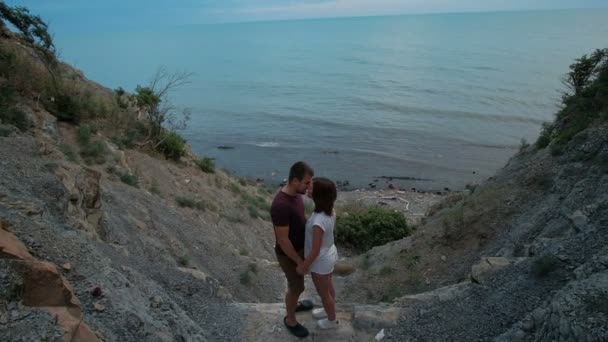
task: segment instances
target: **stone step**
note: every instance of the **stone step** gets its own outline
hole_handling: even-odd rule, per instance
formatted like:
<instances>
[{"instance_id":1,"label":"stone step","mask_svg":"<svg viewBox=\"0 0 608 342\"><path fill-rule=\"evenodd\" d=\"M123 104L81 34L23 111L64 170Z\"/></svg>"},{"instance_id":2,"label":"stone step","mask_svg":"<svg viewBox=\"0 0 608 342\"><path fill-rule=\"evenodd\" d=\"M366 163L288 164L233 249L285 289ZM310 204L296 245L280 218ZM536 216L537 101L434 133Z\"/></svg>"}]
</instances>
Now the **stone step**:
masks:
<instances>
[{"instance_id":1,"label":"stone step","mask_svg":"<svg viewBox=\"0 0 608 342\"><path fill-rule=\"evenodd\" d=\"M247 322L245 330L245 341L300 341L302 340L293 336L288 332L283 323L283 319L285 315L285 305L282 303L235 303L234 306L247 313ZM338 305L337 310L337 316L341 326L335 330L322 330L317 327L316 320L312 317L311 312L305 312L297 313L297 320L310 330L310 336L302 341L317 341L321 342L328 341L373 341L376 333L371 333L366 330L358 329L353 326L356 310L356 306L350 305ZM374 330L378 327L374 326Z\"/></svg>"}]
</instances>

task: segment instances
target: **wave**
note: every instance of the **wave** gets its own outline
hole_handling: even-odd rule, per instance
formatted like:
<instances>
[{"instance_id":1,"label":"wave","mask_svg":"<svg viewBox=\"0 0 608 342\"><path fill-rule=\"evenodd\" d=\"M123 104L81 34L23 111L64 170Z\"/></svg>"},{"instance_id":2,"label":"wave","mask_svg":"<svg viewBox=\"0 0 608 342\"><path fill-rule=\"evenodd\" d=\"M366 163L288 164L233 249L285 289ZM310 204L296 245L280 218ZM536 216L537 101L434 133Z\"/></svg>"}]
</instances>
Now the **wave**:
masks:
<instances>
[{"instance_id":1,"label":"wave","mask_svg":"<svg viewBox=\"0 0 608 342\"><path fill-rule=\"evenodd\" d=\"M259 147L268 148L273 148L278 147L281 145L277 142L257 142L252 144Z\"/></svg>"},{"instance_id":2,"label":"wave","mask_svg":"<svg viewBox=\"0 0 608 342\"><path fill-rule=\"evenodd\" d=\"M472 119L482 121L499 121L507 123L521 123L541 125L545 120L525 116L497 114L486 114L477 112L465 111L457 111L409 106L381 101L364 99L362 98L352 98L364 108L375 111L382 110L403 114L420 114L444 118L452 118Z\"/></svg>"}]
</instances>

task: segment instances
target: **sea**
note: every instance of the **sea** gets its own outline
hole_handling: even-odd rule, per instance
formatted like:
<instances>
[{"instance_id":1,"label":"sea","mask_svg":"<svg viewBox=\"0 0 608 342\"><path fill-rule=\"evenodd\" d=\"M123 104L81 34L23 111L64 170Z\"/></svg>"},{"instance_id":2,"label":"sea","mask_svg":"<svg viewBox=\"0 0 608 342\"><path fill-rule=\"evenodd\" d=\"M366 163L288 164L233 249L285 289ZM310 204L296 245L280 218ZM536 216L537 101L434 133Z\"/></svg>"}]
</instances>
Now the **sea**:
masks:
<instances>
[{"instance_id":1,"label":"sea","mask_svg":"<svg viewBox=\"0 0 608 342\"><path fill-rule=\"evenodd\" d=\"M56 37L62 58L82 70L87 77L111 88L122 87L131 91L138 85L147 85L161 65L171 72L191 72L191 82L173 91L170 98L172 106L191 110L191 118L183 134L198 154L215 158L217 167L226 169L238 176L275 184L286 178L291 164L299 159L308 162L315 170L316 175L329 177L352 188L383 187L413 188L437 191L447 188L456 190L491 177L518 151L522 141L533 143L538 136L542 122L551 121L559 109L561 96L567 90L562 81L570 65L580 56L608 46L608 10L558 10L510 12L431 14L175 26L139 30L72 33Z\"/></svg>"}]
</instances>

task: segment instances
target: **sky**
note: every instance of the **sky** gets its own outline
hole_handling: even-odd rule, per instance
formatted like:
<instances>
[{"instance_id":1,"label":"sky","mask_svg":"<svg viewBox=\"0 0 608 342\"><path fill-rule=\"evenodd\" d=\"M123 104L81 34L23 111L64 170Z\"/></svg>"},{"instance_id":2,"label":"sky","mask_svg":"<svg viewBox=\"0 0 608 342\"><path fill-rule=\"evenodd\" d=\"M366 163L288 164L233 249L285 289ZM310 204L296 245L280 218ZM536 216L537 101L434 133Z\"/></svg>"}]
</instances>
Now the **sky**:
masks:
<instances>
[{"instance_id":1,"label":"sky","mask_svg":"<svg viewBox=\"0 0 608 342\"><path fill-rule=\"evenodd\" d=\"M528 10L584 8L608 8L608 0L105 0L101 1L89 0L15 0L5 2L10 5L24 6L50 23L53 32L75 31L119 30L133 28L147 28L195 24L314 18L432 13Z\"/></svg>"}]
</instances>

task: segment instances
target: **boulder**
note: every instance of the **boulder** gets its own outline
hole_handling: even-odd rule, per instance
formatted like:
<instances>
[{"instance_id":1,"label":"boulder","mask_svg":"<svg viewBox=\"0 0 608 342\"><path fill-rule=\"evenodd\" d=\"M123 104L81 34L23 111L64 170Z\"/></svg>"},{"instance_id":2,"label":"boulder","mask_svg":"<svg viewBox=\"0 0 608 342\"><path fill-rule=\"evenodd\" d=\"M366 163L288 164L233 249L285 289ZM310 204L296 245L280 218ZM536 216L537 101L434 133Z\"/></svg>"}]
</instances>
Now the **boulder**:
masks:
<instances>
[{"instance_id":1,"label":"boulder","mask_svg":"<svg viewBox=\"0 0 608 342\"><path fill-rule=\"evenodd\" d=\"M521 262L527 258L517 258L495 257L483 257L481 262L477 264L472 266L471 273L471 281L478 283L483 283L489 279L493 274L499 270L509 266Z\"/></svg>"},{"instance_id":2,"label":"boulder","mask_svg":"<svg viewBox=\"0 0 608 342\"><path fill-rule=\"evenodd\" d=\"M15 235L8 231L8 223L1 221L0 224L0 258L5 259L31 260L35 260L32 255L28 252L27 248Z\"/></svg>"}]
</instances>

